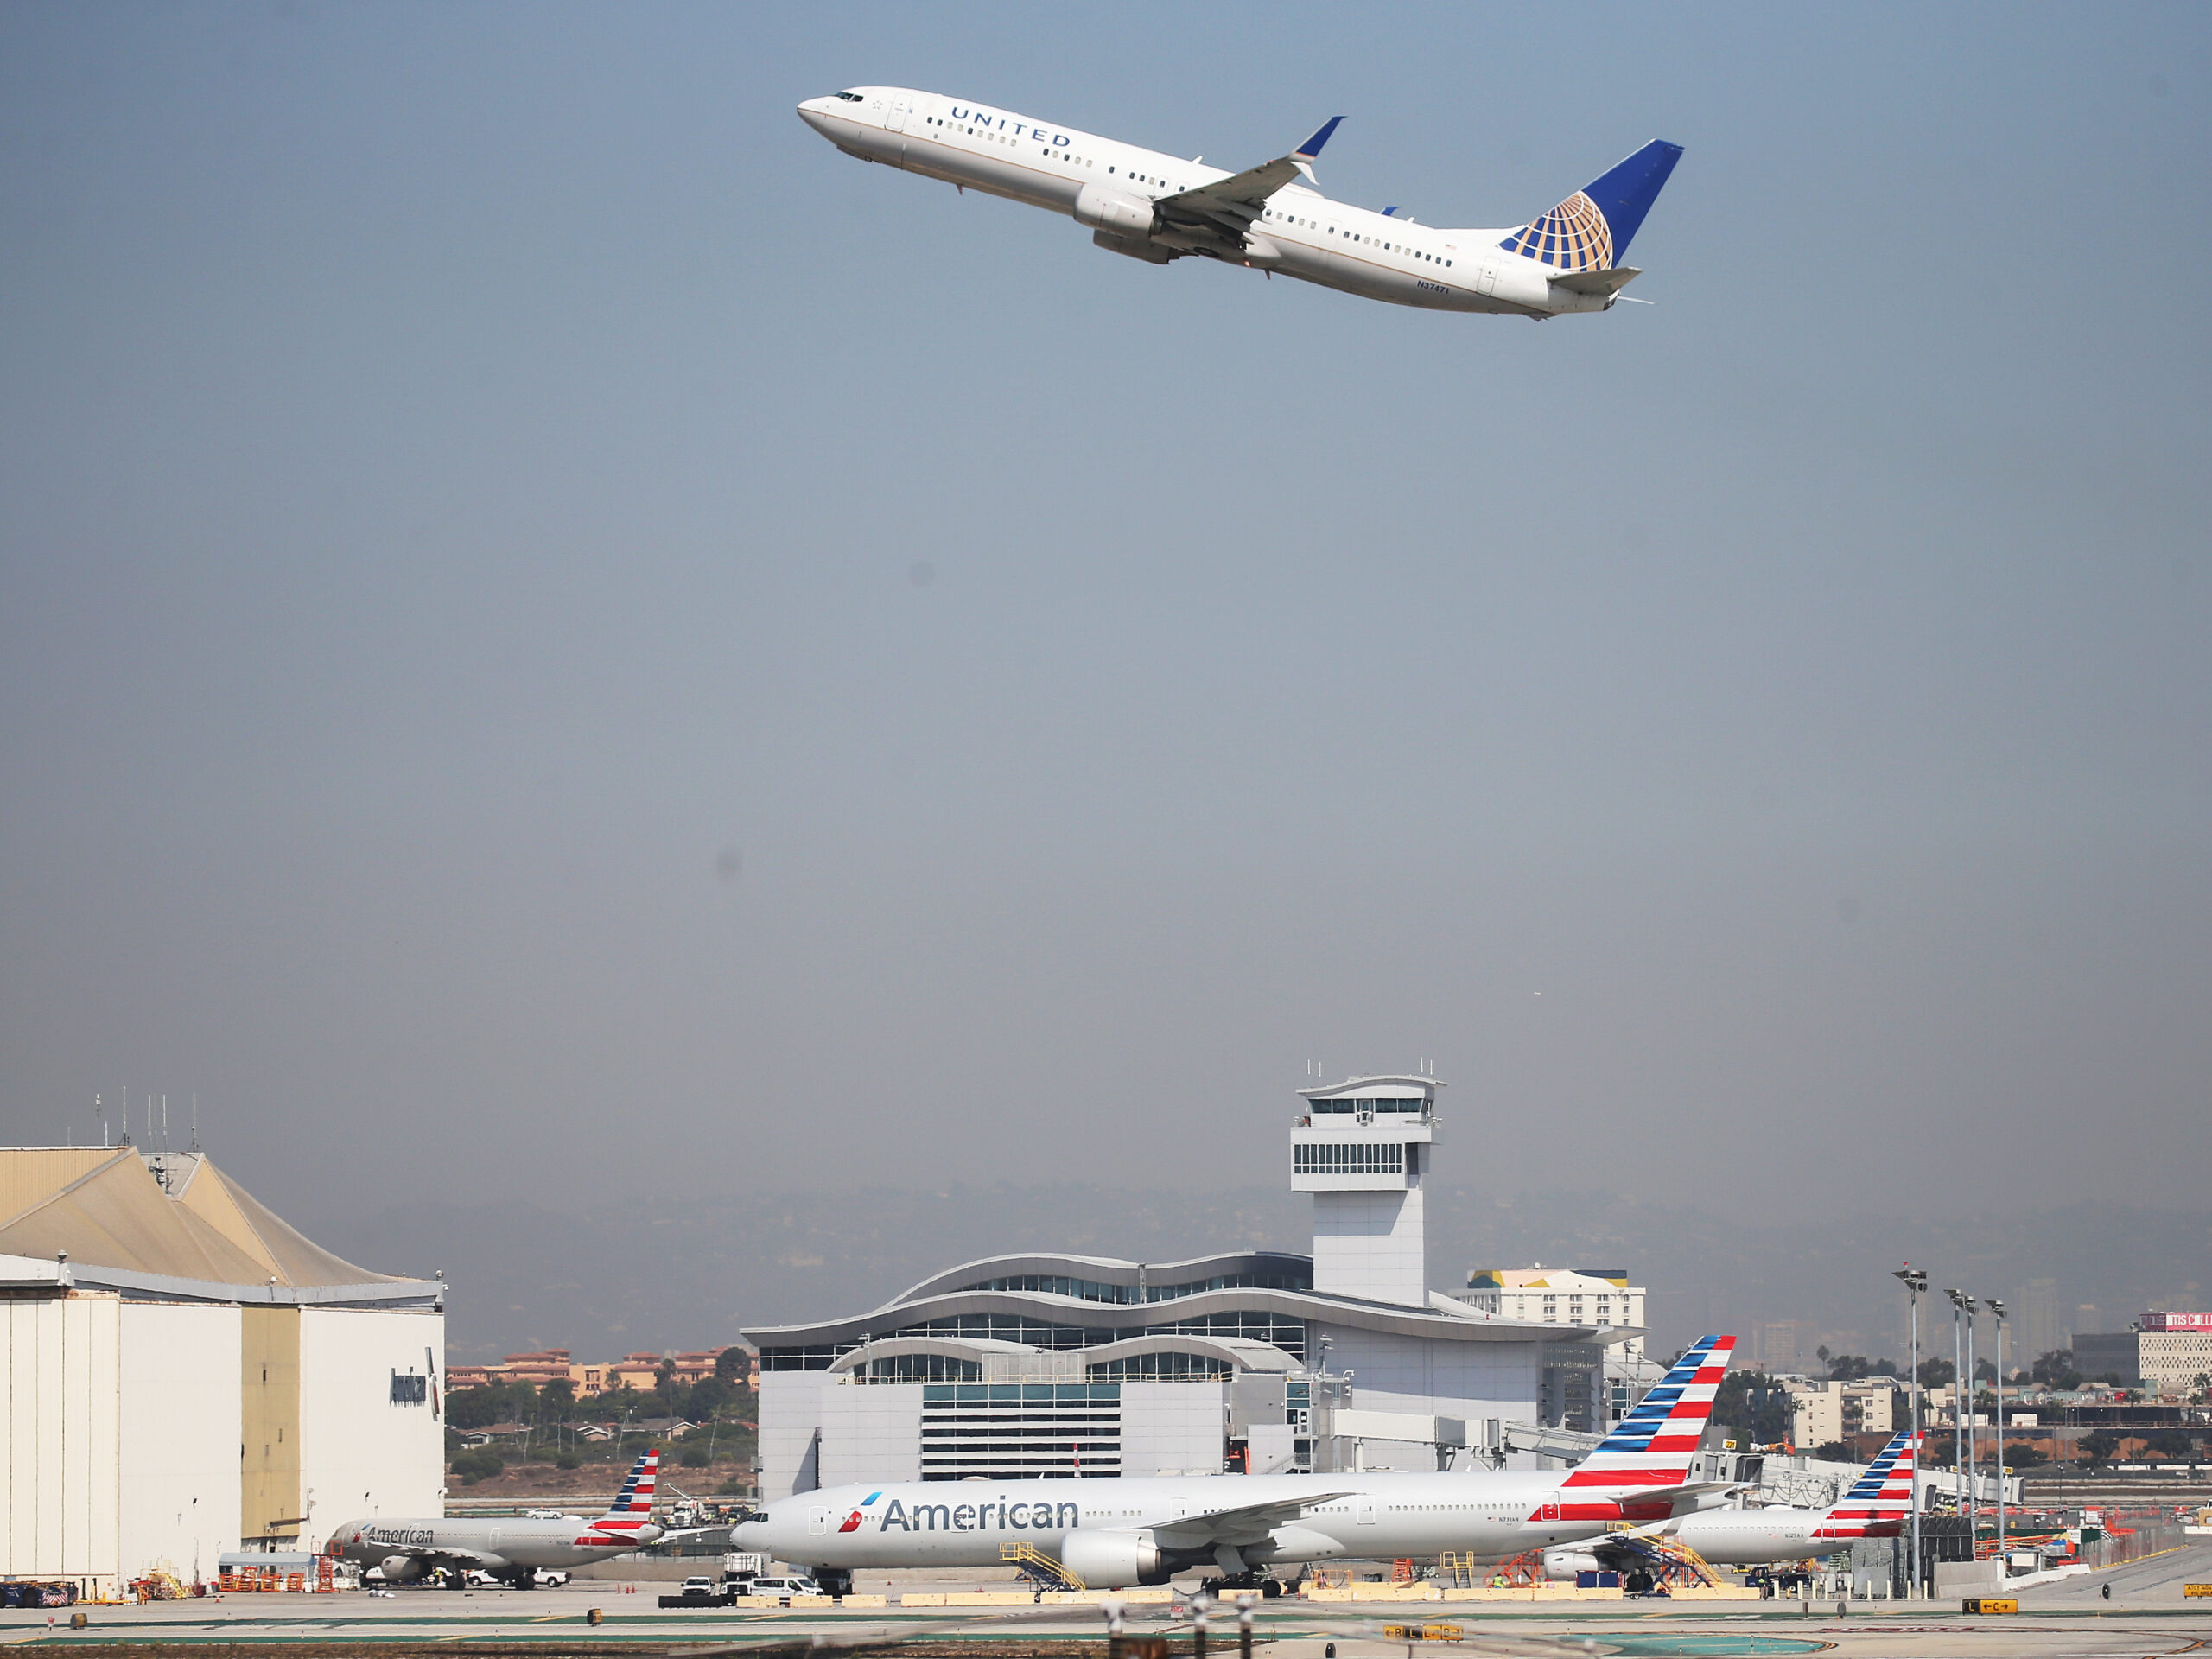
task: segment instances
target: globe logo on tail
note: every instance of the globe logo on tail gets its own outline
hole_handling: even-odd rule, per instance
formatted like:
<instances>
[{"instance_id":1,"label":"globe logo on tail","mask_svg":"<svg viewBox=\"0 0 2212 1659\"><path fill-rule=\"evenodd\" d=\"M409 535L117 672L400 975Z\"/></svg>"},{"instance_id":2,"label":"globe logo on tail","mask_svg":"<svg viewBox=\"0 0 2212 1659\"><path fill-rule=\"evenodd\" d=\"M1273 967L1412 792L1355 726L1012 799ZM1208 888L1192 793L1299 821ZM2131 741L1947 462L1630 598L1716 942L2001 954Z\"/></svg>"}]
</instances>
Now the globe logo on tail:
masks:
<instances>
[{"instance_id":1,"label":"globe logo on tail","mask_svg":"<svg viewBox=\"0 0 2212 1659\"><path fill-rule=\"evenodd\" d=\"M1605 216L1586 192L1579 191L1549 212L1506 238L1500 245L1507 251L1569 272L1611 269L1615 263L1611 231Z\"/></svg>"}]
</instances>

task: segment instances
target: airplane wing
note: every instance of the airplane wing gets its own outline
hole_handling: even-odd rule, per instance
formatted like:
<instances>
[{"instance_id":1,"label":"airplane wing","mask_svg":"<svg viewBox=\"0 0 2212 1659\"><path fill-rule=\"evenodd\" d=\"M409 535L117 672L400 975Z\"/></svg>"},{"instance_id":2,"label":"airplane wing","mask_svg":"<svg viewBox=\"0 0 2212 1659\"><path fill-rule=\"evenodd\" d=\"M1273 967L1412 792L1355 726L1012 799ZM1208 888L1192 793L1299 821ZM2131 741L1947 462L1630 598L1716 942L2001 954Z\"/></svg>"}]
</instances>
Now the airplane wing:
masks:
<instances>
[{"instance_id":1,"label":"airplane wing","mask_svg":"<svg viewBox=\"0 0 2212 1659\"><path fill-rule=\"evenodd\" d=\"M1272 194L1310 168L1310 165L1343 118L1334 116L1294 153L1219 181L1157 200L1154 205L1163 229L1168 235L1242 256L1246 234Z\"/></svg>"},{"instance_id":2,"label":"airplane wing","mask_svg":"<svg viewBox=\"0 0 2212 1659\"><path fill-rule=\"evenodd\" d=\"M1628 1489L1616 1494L1616 1501L1624 1505L1642 1505L1660 1501L1668 1502L1672 1511L1670 1521L1691 1511L1682 1507L1687 1500L1694 1509L1695 1499L1743 1490L1746 1483L1721 1481L1693 1483L1664 1487ZM1665 1521L1646 1523L1646 1527L1669 1525Z\"/></svg>"},{"instance_id":3,"label":"airplane wing","mask_svg":"<svg viewBox=\"0 0 2212 1659\"><path fill-rule=\"evenodd\" d=\"M1302 1495L1274 1502L1243 1505L1207 1511L1154 1525L1153 1529L1186 1548L1201 1541L1209 1543L1257 1543L1276 1527L1301 1518L1311 1507L1351 1495L1346 1491Z\"/></svg>"},{"instance_id":4,"label":"airplane wing","mask_svg":"<svg viewBox=\"0 0 2212 1659\"><path fill-rule=\"evenodd\" d=\"M483 1553L456 1546L441 1546L434 1548L395 1547L389 1553L426 1561L435 1567L466 1568L484 1567L488 1557Z\"/></svg>"}]
</instances>

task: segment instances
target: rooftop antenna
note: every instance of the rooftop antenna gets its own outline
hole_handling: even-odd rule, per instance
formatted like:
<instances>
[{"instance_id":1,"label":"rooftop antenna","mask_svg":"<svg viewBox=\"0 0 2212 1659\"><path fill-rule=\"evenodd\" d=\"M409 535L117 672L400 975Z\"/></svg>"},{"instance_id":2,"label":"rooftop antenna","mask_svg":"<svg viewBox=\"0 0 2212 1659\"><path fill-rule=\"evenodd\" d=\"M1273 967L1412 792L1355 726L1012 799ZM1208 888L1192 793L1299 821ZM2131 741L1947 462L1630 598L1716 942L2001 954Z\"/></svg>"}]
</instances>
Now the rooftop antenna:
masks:
<instances>
[{"instance_id":1,"label":"rooftop antenna","mask_svg":"<svg viewBox=\"0 0 2212 1659\"><path fill-rule=\"evenodd\" d=\"M101 1143L104 1149L108 1144L108 1131L101 1096L96 1093L95 1097L95 1116L100 1128L102 1140Z\"/></svg>"},{"instance_id":2,"label":"rooftop antenna","mask_svg":"<svg viewBox=\"0 0 2212 1659\"><path fill-rule=\"evenodd\" d=\"M192 1096L191 1118L191 1132L190 1152L196 1156L200 1151L197 1131L197 1098L195 1090Z\"/></svg>"},{"instance_id":3,"label":"rooftop antenna","mask_svg":"<svg viewBox=\"0 0 2212 1659\"><path fill-rule=\"evenodd\" d=\"M165 1154L170 1150L169 1130L166 1093L161 1095L161 1135L162 1150Z\"/></svg>"}]
</instances>

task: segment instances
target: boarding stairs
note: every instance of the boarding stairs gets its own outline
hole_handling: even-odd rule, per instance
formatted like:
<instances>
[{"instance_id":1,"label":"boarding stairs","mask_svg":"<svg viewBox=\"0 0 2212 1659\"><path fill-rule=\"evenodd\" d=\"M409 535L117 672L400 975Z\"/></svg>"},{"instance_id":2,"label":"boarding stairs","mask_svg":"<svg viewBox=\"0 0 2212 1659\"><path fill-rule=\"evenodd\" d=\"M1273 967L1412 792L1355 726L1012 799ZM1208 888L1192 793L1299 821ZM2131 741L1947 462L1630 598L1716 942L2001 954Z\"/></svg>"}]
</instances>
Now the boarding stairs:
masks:
<instances>
[{"instance_id":1,"label":"boarding stairs","mask_svg":"<svg viewBox=\"0 0 2212 1659\"><path fill-rule=\"evenodd\" d=\"M1084 1580L1056 1558L1026 1541L1001 1543L999 1555L1001 1561L1014 1566L1023 1579L1045 1589L1083 1591L1088 1587Z\"/></svg>"}]
</instances>

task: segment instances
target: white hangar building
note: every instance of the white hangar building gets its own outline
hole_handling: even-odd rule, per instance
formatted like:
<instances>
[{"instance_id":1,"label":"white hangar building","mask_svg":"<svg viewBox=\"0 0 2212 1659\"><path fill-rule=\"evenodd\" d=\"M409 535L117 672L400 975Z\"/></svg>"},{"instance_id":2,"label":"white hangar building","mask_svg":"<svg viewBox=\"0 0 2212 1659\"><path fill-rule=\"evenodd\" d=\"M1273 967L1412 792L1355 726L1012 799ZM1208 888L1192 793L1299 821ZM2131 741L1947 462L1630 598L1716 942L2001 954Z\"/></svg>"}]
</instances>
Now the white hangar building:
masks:
<instances>
[{"instance_id":1,"label":"white hangar building","mask_svg":"<svg viewBox=\"0 0 2212 1659\"><path fill-rule=\"evenodd\" d=\"M81 1594L104 1593L156 1570L213 1580L221 1554L244 1548L314 1548L315 1529L362 1513L439 1514L444 1459L435 1370L443 1350L443 1283L372 1274L323 1250L273 1214L196 1152L149 1154L123 1147L0 1149L0 1386L6 1408L6 1493L0 1512L0 1579L77 1585Z\"/></svg>"},{"instance_id":2,"label":"white hangar building","mask_svg":"<svg viewBox=\"0 0 2212 1659\"><path fill-rule=\"evenodd\" d=\"M1526 1460L1504 1452L1506 1423L1539 1424L1562 1370L1601 1370L1606 1346L1642 1336L1640 1328L1504 1318L1428 1289L1424 1204L1440 1084L1429 1077L1389 1075L1307 1090L1291 1130L1291 1185L1315 1198L1313 1255L1248 1250L1162 1264L1040 1252L987 1258L926 1279L884 1306L852 1317L745 1332L760 1352L760 1487L764 1498L847 1482L1388 1468L1425 1469Z\"/></svg>"}]
</instances>

